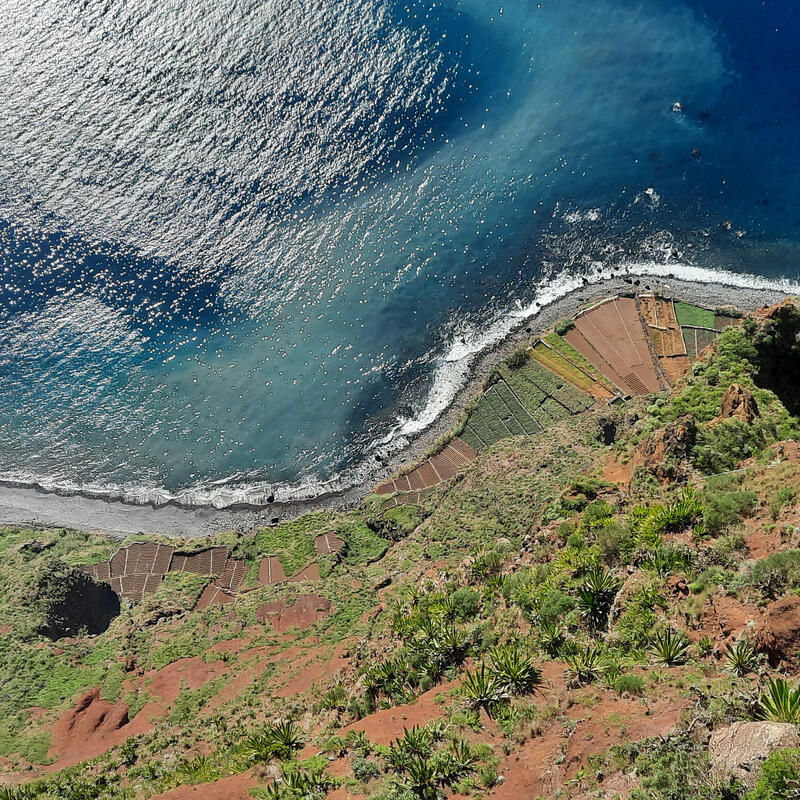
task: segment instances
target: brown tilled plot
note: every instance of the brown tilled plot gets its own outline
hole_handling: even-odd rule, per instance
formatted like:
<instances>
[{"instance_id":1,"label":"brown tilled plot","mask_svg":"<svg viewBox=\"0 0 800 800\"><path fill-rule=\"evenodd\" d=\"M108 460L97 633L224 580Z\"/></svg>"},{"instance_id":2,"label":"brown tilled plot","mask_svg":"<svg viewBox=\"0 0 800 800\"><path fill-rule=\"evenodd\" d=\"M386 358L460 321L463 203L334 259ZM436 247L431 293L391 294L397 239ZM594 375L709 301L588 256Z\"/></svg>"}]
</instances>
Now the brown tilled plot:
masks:
<instances>
[{"instance_id":1,"label":"brown tilled plot","mask_svg":"<svg viewBox=\"0 0 800 800\"><path fill-rule=\"evenodd\" d=\"M235 601L235 596L229 592L211 583L205 588L197 602L196 608L203 609L215 605L224 605Z\"/></svg>"},{"instance_id":2,"label":"brown tilled plot","mask_svg":"<svg viewBox=\"0 0 800 800\"><path fill-rule=\"evenodd\" d=\"M269 556L262 559L259 565L259 583L263 585L271 585L281 583L287 580L282 564L277 556Z\"/></svg>"},{"instance_id":3,"label":"brown tilled plot","mask_svg":"<svg viewBox=\"0 0 800 800\"><path fill-rule=\"evenodd\" d=\"M218 547L208 548L192 553L182 553L176 552L173 556L169 571L183 571L207 576L221 575L228 561L229 553L228 547Z\"/></svg>"},{"instance_id":4,"label":"brown tilled plot","mask_svg":"<svg viewBox=\"0 0 800 800\"><path fill-rule=\"evenodd\" d=\"M317 581L321 580L318 563L314 562L305 567L292 577L288 582L293 583L307 581Z\"/></svg>"},{"instance_id":5,"label":"brown tilled plot","mask_svg":"<svg viewBox=\"0 0 800 800\"><path fill-rule=\"evenodd\" d=\"M604 302L579 316L575 322L575 327L585 339L612 369L612 374L606 376L616 383L620 376L631 392L637 394L659 391L661 387L634 299L621 297Z\"/></svg>"},{"instance_id":6,"label":"brown tilled plot","mask_svg":"<svg viewBox=\"0 0 800 800\"><path fill-rule=\"evenodd\" d=\"M689 370L691 363L687 354L683 335L676 317L673 301L645 295L639 297L642 313L648 326L648 330L661 366L672 385Z\"/></svg>"},{"instance_id":7,"label":"brown tilled plot","mask_svg":"<svg viewBox=\"0 0 800 800\"><path fill-rule=\"evenodd\" d=\"M345 543L343 539L334 533L325 533L317 536L314 541L315 549L319 555L333 554L334 555L339 553L344 549Z\"/></svg>"},{"instance_id":8,"label":"brown tilled plot","mask_svg":"<svg viewBox=\"0 0 800 800\"><path fill-rule=\"evenodd\" d=\"M458 437L454 437L439 454L425 461L413 470L406 474L394 480L385 481L377 486L374 491L379 494L390 494L395 492L420 491L431 487L454 476L460 467L477 457L477 452L466 443Z\"/></svg>"},{"instance_id":9,"label":"brown tilled plot","mask_svg":"<svg viewBox=\"0 0 800 800\"><path fill-rule=\"evenodd\" d=\"M228 558L221 575L214 582L218 587L234 592L240 588L246 576L248 569L244 561Z\"/></svg>"}]
</instances>

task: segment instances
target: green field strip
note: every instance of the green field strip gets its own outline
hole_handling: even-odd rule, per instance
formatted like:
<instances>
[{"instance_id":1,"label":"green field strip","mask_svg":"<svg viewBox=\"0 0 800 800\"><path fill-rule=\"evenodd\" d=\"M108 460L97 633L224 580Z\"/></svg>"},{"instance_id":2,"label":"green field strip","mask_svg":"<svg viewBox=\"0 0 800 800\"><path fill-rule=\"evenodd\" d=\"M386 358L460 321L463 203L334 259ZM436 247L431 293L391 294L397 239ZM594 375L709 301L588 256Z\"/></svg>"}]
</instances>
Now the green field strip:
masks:
<instances>
[{"instance_id":1,"label":"green field strip","mask_svg":"<svg viewBox=\"0 0 800 800\"><path fill-rule=\"evenodd\" d=\"M525 379L520 370L512 370L506 367L501 367L500 371L502 376L513 392L521 404L530 412L537 408L546 399L546 394L537 386L532 382Z\"/></svg>"},{"instance_id":2,"label":"green field strip","mask_svg":"<svg viewBox=\"0 0 800 800\"><path fill-rule=\"evenodd\" d=\"M494 443L498 438L488 426L480 412L480 402L470 414L468 418L467 423L475 432L480 439L484 442L484 446L488 446Z\"/></svg>"},{"instance_id":3,"label":"green field strip","mask_svg":"<svg viewBox=\"0 0 800 800\"><path fill-rule=\"evenodd\" d=\"M544 337L545 341L558 351L566 358L591 377L594 381L600 385L613 395L618 391L609 380L562 337L554 332L552 332Z\"/></svg>"},{"instance_id":4,"label":"green field strip","mask_svg":"<svg viewBox=\"0 0 800 800\"><path fill-rule=\"evenodd\" d=\"M593 382L591 378L580 370L559 352L540 341L533 347L533 357L543 366L585 393L591 392Z\"/></svg>"},{"instance_id":5,"label":"green field strip","mask_svg":"<svg viewBox=\"0 0 800 800\"><path fill-rule=\"evenodd\" d=\"M505 381L501 381L496 384L497 390L500 395L526 433L530 435L538 432L542 429L516 397L511 389Z\"/></svg>"},{"instance_id":6,"label":"green field strip","mask_svg":"<svg viewBox=\"0 0 800 800\"><path fill-rule=\"evenodd\" d=\"M475 411L477 413L491 435L492 444L497 441L510 435L510 432L500 417L498 417L484 395Z\"/></svg>"},{"instance_id":7,"label":"green field strip","mask_svg":"<svg viewBox=\"0 0 800 800\"><path fill-rule=\"evenodd\" d=\"M564 381L543 367L535 360L531 359L526 366L519 370L522 376L536 385L548 395L553 395L561 386Z\"/></svg>"},{"instance_id":8,"label":"green field strip","mask_svg":"<svg viewBox=\"0 0 800 800\"><path fill-rule=\"evenodd\" d=\"M494 384L487 393L493 409L503 421L509 429L513 435L525 435L527 432L516 418L501 394L498 389L498 384Z\"/></svg>"},{"instance_id":9,"label":"green field strip","mask_svg":"<svg viewBox=\"0 0 800 800\"><path fill-rule=\"evenodd\" d=\"M593 405L594 401L591 397L585 394L571 385L566 383L559 389L552 396L568 409L571 413L578 413L587 409Z\"/></svg>"},{"instance_id":10,"label":"green field strip","mask_svg":"<svg viewBox=\"0 0 800 800\"><path fill-rule=\"evenodd\" d=\"M718 333L714 331L710 331L701 329L696 330L698 353L704 349L715 340Z\"/></svg>"},{"instance_id":11,"label":"green field strip","mask_svg":"<svg viewBox=\"0 0 800 800\"><path fill-rule=\"evenodd\" d=\"M476 451L480 451L485 449L486 445L477 435L469 424L465 426L460 434L460 438Z\"/></svg>"},{"instance_id":12,"label":"green field strip","mask_svg":"<svg viewBox=\"0 0 800 800\"><path fill-rule=\"evenodd\" d=\"M542 404L541 409L545 410L550 417L554 420L558 420L565 419L571 416L570 411L562 405L554 398L550 397Z\"/></svg>"},{"instance_id":13,"label":"green field strip","mask_svg":"<svg viewBox=\"0 0 800 800\"><path fill-rule=\"evenodd\" d=\"M674 305L677 321L680 326L703 327L714 329L715 315L713 311L702 307L689 304L682 301L676 301Z\"/></svg>"},{"instance_id":14,"label":"green field strip","mask_svg":"<svg viewBox=\"0 0 800 800\"><path fill-rule=\"evenodd\" d=\"M688 357L692 360L695 360L697 356L696 329L690 328L682 328L682 333Z\"/></svg>"}]
</instances>

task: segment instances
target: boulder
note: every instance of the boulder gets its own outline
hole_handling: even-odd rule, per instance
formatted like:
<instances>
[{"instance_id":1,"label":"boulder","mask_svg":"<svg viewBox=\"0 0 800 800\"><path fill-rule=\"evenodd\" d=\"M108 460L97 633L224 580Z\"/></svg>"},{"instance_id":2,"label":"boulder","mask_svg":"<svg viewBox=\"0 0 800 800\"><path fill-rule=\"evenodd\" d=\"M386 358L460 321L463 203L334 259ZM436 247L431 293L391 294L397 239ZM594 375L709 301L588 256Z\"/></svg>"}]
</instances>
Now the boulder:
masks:
<instances>
[{"instance_id":1,"label":"boulder","mask_svg":"<svg viewBox=\"0 0 800 800\"><path fill-rule=\"evenodd\" d=\"M788 723L762 722L737 722L727 727L714 731L709 739L709 754L712 766L712 774L726 782L731 774L738 779L750 790L754 787L758 779L762 762L775 750L798 747L800 743L800 734L796 725Z\"/></svg>"},{"instance_id":2,"label":"boulder","mask_svg":"<svg viewBox=\"0 0 800 800\"><path fill-rule=\"evenodd\" d=\"M723 396L721 403L721 411L719 415L721 419L738 418L750 424L759 414L758 407L755 399L753 395L749 390L737 383L733 383L728 387Z\"/></svg>"},{"instance_id":3,"label":"boulder","mask_svg":"<svg viewBox=\"0 0 800 800\"><path fill-rule=\"evenodd\" d=\"M771 665L776 666L782 661L793 661L800 650L800 597L791 593L770 604L767 609L765 620L758 634L756 642L759 651L765 653Z\"/></svg>"}]
</instances>

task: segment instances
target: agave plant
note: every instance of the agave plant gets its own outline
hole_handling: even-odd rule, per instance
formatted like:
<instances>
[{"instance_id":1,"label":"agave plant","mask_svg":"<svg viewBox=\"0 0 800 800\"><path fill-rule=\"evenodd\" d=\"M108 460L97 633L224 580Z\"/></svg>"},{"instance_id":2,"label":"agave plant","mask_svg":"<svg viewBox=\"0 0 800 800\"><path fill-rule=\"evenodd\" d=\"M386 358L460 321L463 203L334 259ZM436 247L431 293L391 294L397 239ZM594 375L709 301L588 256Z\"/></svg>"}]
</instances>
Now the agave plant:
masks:
<instances>
[{"instance_id":1,"label":"agave plant","mask_svg":"<svg viewBox=\"0 0 800 800\"><path fill-rule=\"evenodd\" d=\"M738 676L742 677L757 670L760 662L759 656L754 646L745 639L741 639L732 646L729 644L726 645L726 657L729 669Z\"/></svg>"},{"instance_id":2,"label":"agave plant","mask_svg":"<svg viewBox=\"0 0 800 800\"><path fill-rule=\"evenodd\" d=\"M209 783L220 777L221 771L211 760L208 756L203 755L199 755L190 761L183 762L178 768L178 772L186 783Z\"/></svg>"},{"instance_id":3,"label":"agave plant","mask_svg":"<svg viewBox=\"0 0 800 800\"><path fill-rule=\"evenodd\" d=\"M800 724L800 686L792 689L787 681L783 679L770 679L767 690L761 694L755 713L756 717L767 721Z\"/></svg>"},{"instance_id":4,"label":"agave plant","mask_svg":"<svg viewBox=\"0 0 800 800\"><path fill-rule=\"evenodd\" d=\"M556 624L548 621L542 621L539 627L538 642L542 649L552 658L558 656L560 649L564 643L565 637L563 629Z\"/></svg>"},{"instance_id":5,"label":"agave plant","mask_svg":"<svg viewBox=\"0 0 800 800\"><path fill-rule=\"evenodd\" d=\"M463 678L461 690L472 706L476 708L482 707L488 709L494 704L507 698L507 692L494 675L487 671L485 663L482 662L479 668L473 672L467 672Z\"/></svg>"},{"instance_id":6,"label":"agave plant","mask_svg":"<svg viewBox=\"0 0 800 800\"><path fill-rule=\"evenodd\" d=\"M657 632L650 649L657 662L666 666L673 666L685 663L688 657L689 641L684 633L667 628Z\"/></svg>"},{"instance_id":7,"label":"agave plant","mask_svg":"<svg viewBox=\"0 0 800 800\"><path fill-rule=\"evenodd\" d=\"M588 574L578 593L578 605L584 618L589 626L596 630L604 627L608 619L608 615L619 587L619 583L612 573L601 568L593 568Z\"/></svg>"},{"instance_id":8,"label":"agave plant","mask_svg":"<svg viewBox=\"0 0 800 800\"><path fill-rule=\"evenodd\" d=\"M351 730L346 733L345 739L349 748L357 752L364 758L371 753L373 749L372 743L368 739L367 735L364 731L356 730Z\"/></svg>"},{"instance_id":9,"label":"agave plant","mask_svg":"<svg viewBox=\"0 0 800 800\"><path fill-rule=\"evenodd\" d=\"M444 758L440 767L440 782L447 784L452 784L466 777L473 772L478 759L472 752L468 743L462 740L452 743L451 752Z\"/></svg>"},{"instance_id":10,"label":"agave plant","mask_svg":"<svg viewBox=\"0 0 800 800\"><path fill-rule=\"evenodd\" d=\"M437 800L439 793L438 789L441 779L441 775L431 759L421 756L414 756L409 761L404 770L406 777L403 782L403 786L421 800Z\"/></svg>"},{"instance_id":11,"label":"agave plant","mask_svg":"<svg viewBox=\"0 0 800 800\"><path fill-rule=\"evenodd\" d=\"M536 687L541 680L541 671L534 665L529 656L523 653L517 644L509 644L493 648L489 654L497 681L508 694L523 694L529 692Z\"/></svg>"},{"instance_id":12,"label":"agave plant","mask_svg":"<svg viewBox=\"0 0 800 800\"><path fill-rule=\"evenodd\" d=\"M405 728L403 736L397 740L397 746L412 755L424 755L429 752L433 743L434 739L432 732L427 727L421 726L413 726L411 729Z\"/></svg>"},{"instance_id":13,"label":"agave plant","mask_svg":"<svg viewBox=\"0 0 800 800\"><path fill-rule=\"evenodd\" d=\"M249 736L243 741L241 748L242 754L249 763L266 763L274 759L284 760L290 758L294 752L302 747L303 737L292 720L276 722L268 726L263 733Z\"/></svg>"},{"instance_id":14,"label":"agave plant","mask_svg":"<svg viewBox=\"0 0 800 800\"><path fill-rule=\"evenodd\" d=\"M605 668L605 655L599 647L587 646L565 656L567 678L573 685L593 682L601 676Z\"/></svg>"}]
</instances>

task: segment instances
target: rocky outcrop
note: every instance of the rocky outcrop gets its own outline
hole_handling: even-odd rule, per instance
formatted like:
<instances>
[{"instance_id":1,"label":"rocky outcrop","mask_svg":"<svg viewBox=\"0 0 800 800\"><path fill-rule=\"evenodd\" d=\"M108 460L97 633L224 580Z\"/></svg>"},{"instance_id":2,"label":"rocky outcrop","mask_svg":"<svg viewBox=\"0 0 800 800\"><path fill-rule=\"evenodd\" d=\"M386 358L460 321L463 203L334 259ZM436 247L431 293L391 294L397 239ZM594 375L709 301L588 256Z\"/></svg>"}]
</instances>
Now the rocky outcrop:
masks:
<instances>
[{"instance_id":1,"label":"rocky outcrop","mask_svg":"<svg viewBox=\"0 0 800 800\"><path fill-rule=\"evenodd\" d=\"M732 383L724 394L721 403L720 419L738 418L750 424L759 414L757 403L752 393L740 384Z\"/></svg>"},{"instance_id":2,"label":"rocky outcrop","mask_svg":"<svg viewBox=\"0 0 800 800\"><path fill-rule=\"evenodd\" d=\"M654 433L634 450L632 462L635 467L642 467L657 478L661 482L685 477L688 472L688 458L696 442L697 428L694 419L689 415L684 415Z\"/></svg>"},{"instance_id":3,"label":"rocky outcrop","mask_svg":"<svg viewBox=\"0 0 800 800\"><path fill-rule=\"evenodd\" d=\"M800 743L800 734L796 725L785 723L763 722L739 722L713 732L709 742L709 754L714 775L726 782L731 774L739 779L748 789L752 789L757 781L762 763L773 751L786 748L797 747Z\"/></svg>"},{"instance_id":4,"label":"rocky outcrop","mask_svg":"<svg viewBox=\"0 0 800 800\"><path fill-rule=\"evenodd\" d=\"M791 594L778 599L768 607L765 620L757 638L757 646L760 651L765 653L771 665L776 666L782 661L795 661L800 649L800 597Z\"/></svg>"},{"instance_id":5,"label":"rocky outcrop","mask_svg":"<svg viewBox=\"0 0 800 800\"><path fill-rule=\"evenodd\" d=\"M30 587L31 605L38 618L36 625L37 632L54 640L67 636L73 636L83 631L93 635L105 632L113 618L120 613L120 599L107 584L97 582L78 568L70 566L59 560L53 559L46 563L34 577Z\"/></svg>"}]
</instances>

